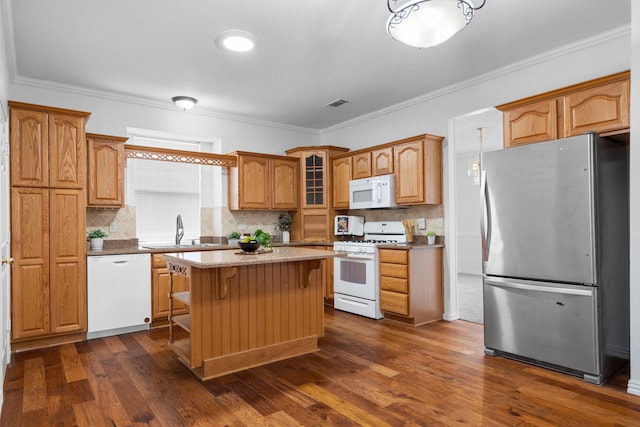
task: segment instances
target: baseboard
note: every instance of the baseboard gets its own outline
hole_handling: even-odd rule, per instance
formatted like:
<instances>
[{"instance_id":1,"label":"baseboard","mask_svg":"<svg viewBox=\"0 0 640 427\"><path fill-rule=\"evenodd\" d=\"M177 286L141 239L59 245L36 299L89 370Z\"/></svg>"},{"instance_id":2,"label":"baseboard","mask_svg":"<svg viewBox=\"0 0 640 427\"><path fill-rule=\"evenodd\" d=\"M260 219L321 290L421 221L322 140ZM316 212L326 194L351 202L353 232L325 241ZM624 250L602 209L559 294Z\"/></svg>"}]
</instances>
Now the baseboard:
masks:
<instances>
[{"instance_id":1,"label":"baseboard","mask_svg":"<svg viewBox=\"0 0 640 427\"><path fill-rule=\"evenodd\" d=\"M640 396L640 380L632 379L628 380L628 384L627 393L635 395Z\"/></svg>"},{"instance_id":2,"label":"baseboard","mask_svg":"<svg viewBox=\"0 0 640 427\"><path fill-rule=\"evenodd\" d=\"M450 321L455 321L460 319L458 313L444 313L443 316L443 320Z\"/></svg>"}]
</instances>

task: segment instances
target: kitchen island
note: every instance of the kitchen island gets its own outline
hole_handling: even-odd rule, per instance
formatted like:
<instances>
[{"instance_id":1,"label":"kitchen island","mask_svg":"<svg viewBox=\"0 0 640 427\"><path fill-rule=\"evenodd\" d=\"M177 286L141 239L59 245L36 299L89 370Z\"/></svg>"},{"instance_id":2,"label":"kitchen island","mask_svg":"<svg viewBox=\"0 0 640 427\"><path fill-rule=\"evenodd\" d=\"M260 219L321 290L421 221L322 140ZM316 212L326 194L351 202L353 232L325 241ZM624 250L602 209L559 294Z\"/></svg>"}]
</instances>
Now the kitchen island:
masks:
<instances>
[{"instance_id":1,"label":"kitchen island","mask_svg":"<svg viewBox=\"0 0 640 427\"><path fill-rule=\"evenodd\" d=\"M336 255L333 251L288 247L276 247L271 253L245 254L235 250L200 251L164 254L171 277L177 274L188 277L189 291L175 292L170 288L170 307L176 300L189 306L189 314L177 315L169 314L170 346L188 368L201 379L205 380L252 367L312 352L318 349L318 338L324 335L323 291L322 284L322 262ZM188 332L188 338L176 339L176 326Z\"/></svg>"}]
</instances>

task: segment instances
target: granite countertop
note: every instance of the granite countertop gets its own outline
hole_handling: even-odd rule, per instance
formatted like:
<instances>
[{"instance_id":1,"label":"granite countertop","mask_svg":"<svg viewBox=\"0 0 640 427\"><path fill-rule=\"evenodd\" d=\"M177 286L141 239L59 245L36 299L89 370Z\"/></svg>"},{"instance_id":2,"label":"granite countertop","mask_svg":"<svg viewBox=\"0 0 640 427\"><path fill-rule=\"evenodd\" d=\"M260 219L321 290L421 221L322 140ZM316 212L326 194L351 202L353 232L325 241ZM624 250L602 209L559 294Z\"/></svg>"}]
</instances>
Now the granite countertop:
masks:
<instances>
[{"instance_id":1,"label":"granite countertop","mask_svg":"<svg viewBox=\"0 0 640 427\"><path fill-rule=\"evenodd\" d=\"M274 247L272 252L253 254L246 254L237 249L168 253L164 254L164 256L170 264L203 268L213 268L275 263L320 259L324 259L343 255L327 250L321 250L304 248L300 248L293 246L280 246Z\"/></svg>"},{"instance_id":2,"label":"granite countertop","mask_svg":"<svg viewBox=\"0 0 640 427\"><path fill-rule=\"evenodd\" d=\"M87 256L121 255L126 254L149 253L168 253L202 251L209 251L220 250L237 249L237 245L230 245L226 244L203 244L174 246L169 244L161 247L146 248L142 245L134 245L110 248L108 247L100 251L87 250ZM274 247L318 246L332 246L333 242L311 242L295 241L287 244L280 242L274 242Z\"/></svg>"}]
</instances>

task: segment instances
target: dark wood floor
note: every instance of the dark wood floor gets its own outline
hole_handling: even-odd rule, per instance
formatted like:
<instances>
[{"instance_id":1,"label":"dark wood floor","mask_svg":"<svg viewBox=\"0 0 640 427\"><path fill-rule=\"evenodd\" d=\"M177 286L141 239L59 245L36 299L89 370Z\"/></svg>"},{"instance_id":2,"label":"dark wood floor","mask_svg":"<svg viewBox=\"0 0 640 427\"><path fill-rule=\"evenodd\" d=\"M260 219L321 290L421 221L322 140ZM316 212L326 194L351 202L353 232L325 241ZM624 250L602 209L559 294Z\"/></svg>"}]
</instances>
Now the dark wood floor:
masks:
<instances>
[{"instance_id":1,"label":"dark wood floor","mask_svg":"<svg viewBox=\"0 0 640 427\"><path fill-rule=\"evenodd\" d=\"M168 348L166 328L15 354L7 372L0 426L119 426L142 425L167 426L259 426L327 425L410 426L491 425L640 426L640 397L625 394L628 373L622 371L603 386L595 386L566 375L504 359L487 357L483 354L481 325L461 321L436 323L417 328L408 327L385 320L376 321L327 309L325 337L321 339L319 352L203 382L193 377Z\"/></svg>"}]
</instances>

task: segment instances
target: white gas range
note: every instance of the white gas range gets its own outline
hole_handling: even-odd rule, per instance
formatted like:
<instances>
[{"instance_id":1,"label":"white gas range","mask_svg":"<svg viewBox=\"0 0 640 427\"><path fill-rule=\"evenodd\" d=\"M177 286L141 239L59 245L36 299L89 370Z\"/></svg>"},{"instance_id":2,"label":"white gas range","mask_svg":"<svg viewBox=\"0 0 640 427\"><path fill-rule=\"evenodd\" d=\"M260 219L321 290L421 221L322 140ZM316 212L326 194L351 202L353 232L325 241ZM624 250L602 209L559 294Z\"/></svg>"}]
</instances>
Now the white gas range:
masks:
<instances>
[{"instance_id":1,"label":"white gas range","mask_svg":"<svg viewBox=\"0 0 640 427\"><path fill-rule=\"evenodd\" d=\"M380 307L380 295L378 245L385 244L407 243L407 237L404 226L401 221L379 221L377 222L366 222L364 226L364 239L351 241L335 241L333 247L334 251L347 253L347 257L334 257L334 307L340 310L380 320L383 316Z\"/></svg>"}]
</instances>

